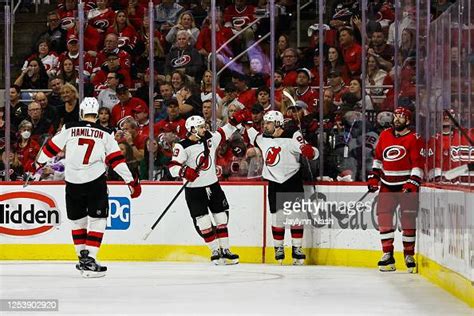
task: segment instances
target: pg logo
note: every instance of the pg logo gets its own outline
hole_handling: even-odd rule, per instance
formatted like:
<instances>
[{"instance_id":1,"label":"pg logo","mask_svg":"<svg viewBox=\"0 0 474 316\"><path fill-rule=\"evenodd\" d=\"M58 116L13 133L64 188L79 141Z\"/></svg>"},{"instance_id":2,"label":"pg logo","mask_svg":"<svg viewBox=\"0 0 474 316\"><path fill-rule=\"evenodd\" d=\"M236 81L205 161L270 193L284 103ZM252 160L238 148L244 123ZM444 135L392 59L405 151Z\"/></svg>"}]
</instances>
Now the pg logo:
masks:
<instances>
[{"instance_id":1,"label":"pg logo","mask_svg":"<svg viewBox=\"0 0 474 316\"><path fill-rule=\"evenodd\" d=\"M266 151L265 158L266 165L271 167L276 165L279 163L280 159L280 157L281 147L271 147Z\"/></svg>"},{"instance_id":2,"label":"pg logo","mask_svg":"<svg viewBox=\"0 0 474 316\"><path fill-rule=\"evenodd\" d=\"M109 215L107 219L107 223L106 230L127 230L130 226L131 217L130 210L130 200L125 197L109 197L109 211L110 209Z\"/></svg>"}]
</instances>

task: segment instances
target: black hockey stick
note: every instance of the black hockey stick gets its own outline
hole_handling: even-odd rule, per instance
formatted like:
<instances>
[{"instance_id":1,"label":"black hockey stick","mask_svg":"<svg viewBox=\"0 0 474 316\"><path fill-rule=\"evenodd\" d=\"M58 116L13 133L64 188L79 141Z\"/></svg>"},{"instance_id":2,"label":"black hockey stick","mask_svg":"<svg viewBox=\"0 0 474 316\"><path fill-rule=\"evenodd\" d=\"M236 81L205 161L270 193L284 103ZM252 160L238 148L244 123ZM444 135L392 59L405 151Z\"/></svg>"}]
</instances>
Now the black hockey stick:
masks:
<instances>
[{"instance_id":1,"label":"black hockey stick","mask_svg":"<svg viewBox=\"0 0 474 316\"><path fill-rule=\"evenodd\" d=\"M368 195L368 194L372 193L371 191L367 191L364 195L362 195L356 203L358 203L364 200Z\"/></svg>"},{"instance_id":2,"label":"black hockey stick","mask_svg":"<svg viewBox=\"0 0 474 316\"><path fill-rule=\"evenodd\" d=\"M460 166L445 172L445 177L447 180L451 180L463 175L470 171L474 171L474 162L473 164L472 162L465 165ZM471 146L474 146L474 142L460 125L458 121L452 115L449 110L444 110L444 112L450 119L462 135L467 139Z\"/></svg>"},{"instance_id":3,"label":"black hockey stick","mask_svg":"<svg viewBox=\"0 0 474 316\"><path fill-rule=\"evenodd\" d=\"M143 235L143 240L146 240L164 216L169 210L176 200L184 190L190 182L188 179L183 185L170 202L162 213L147 232ZM196 168L196 173L197 171L198 173L202 166L208 158L208 152L207 143L208 142L204 141L205 150L205 154L204 159L201 160L199 164ZM206 148L207 150L207 156L206 153Z\"/></svg>"}]
</instances>

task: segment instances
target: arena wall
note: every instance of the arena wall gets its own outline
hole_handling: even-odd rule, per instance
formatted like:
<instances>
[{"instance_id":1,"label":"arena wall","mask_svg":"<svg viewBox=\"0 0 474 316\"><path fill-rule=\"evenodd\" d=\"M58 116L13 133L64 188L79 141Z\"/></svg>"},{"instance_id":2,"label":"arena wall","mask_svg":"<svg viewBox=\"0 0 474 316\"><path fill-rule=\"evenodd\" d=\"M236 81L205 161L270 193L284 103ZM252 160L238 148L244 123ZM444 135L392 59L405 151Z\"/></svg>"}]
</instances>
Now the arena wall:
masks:
<instances>
[{"instance_id":1,"label":"arena wall","mask_svg":"<svg viewBox=\"0 0 474 316\"><path fill-rule=\"evenodd\" d=\"M182 185L178 183L144 183L142 197L131 201L127 186L113 182L109 186L110 213L107 228L99 256L100 260L157 261L209 261L209 251L195 230L183 197L177 199L175 203L147 240L143 240L143 235L158 217ZM451 187L423 187L418 220L417 247L418 272L474 307L474 258L473 221L474 193ZM24 187L18 183L2 183L0 191L0 260L76 260L65 210L64 185L60 183L45 182ZM305 225L304 247L308 256L307 264L352 266L374 268L381 255L377 222L373 211L377 202L377 194L370 194L362 201L366 208L354 213L336 211L327 207L321 207L317 213L300 212L289 216L289 223L300 223ZM241 262L254 263L274 263L271 230L271 222L266 201L267 186L262 182L222 183L231 206L229 230L232 249L241 256ZM366 192L366 186L360 183L323 183L316 187L319 200L343 202L356 201ZM400 227L397 228L395 240L397 268L404 271ZM314 187L309 185L305 187L307 200L314 200ZM284 240L287 246L292 245L288 230ZM291 248L287 247L286 263L290 264Z\"/></svg>"}]
</instances>

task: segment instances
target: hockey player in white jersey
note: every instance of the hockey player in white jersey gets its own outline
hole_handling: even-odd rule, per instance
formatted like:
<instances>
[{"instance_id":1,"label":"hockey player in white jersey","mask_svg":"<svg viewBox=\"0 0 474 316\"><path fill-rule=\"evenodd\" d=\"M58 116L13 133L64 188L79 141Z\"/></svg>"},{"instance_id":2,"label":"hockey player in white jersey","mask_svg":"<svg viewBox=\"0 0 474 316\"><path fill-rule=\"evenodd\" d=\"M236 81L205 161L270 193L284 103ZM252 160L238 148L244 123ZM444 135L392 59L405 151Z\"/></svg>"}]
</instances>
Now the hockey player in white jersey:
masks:
<instances>
[{"instance_id":1,"label":"hockey player in white jersey","mask_svg":"<svg viewBox=\"0 0 474 316\"><path fill-rule=\"evenodd\" d=\"M123 179L127 184L131 192L131 198L137 198L141 193L141 188L138 179L134 179L125 162L124 158L116 141L109 130L96 123L98 116L99 105L96 99L91 97L87 97L80 103L80 111L81 121L66 123L59 132L45 144L35 163L37 169L56 156L61 150L65 150L66 209L68 218L72 224L72 236L79 262L75 267L82 272L83 277L100 277L105 275L106 267L99 264L96 259L105 230L109 211L108 202L108 193L105 174L107 165L113 168Z\"/></svg>"},{"instance_id":2,"label":"hockey player in white jersey","mask_svg":"<svg viewBox=\"0 0 474 316\"><path fill-rule=\"evenodd\" d=\"M228 139L236 129L232 124L227 124L212 133L207 130L204 118L197 116L191 116L186 120L187 138L176 144L173 149L173 157L169 165L171 175L175 177L182 177L184 181L189 181L185 191L185 198L192 218L199 233L211 250L211 261L215 264L227 263L232 264L238 263L240 257L229 250L228 231L227 227L229 214L229 205L225 195L218 181L215 164L217 147ZM216 225L214 229L211 219L211 215ZM241 123L234 119L233 125Z\"/></svg>"},{"instance_id":3,"label":"hockey player in white jersey","mask_svg":"<svg viewBox=\"0 0 474 316\"><path fill-rule=\"evenodd\" d=\"M319 151L315 148L305 142L299 130L295 129L283 129L284 117L279 111L269 111L263 116L264 126L264 130L263 135L252 127L247 126L247 131L251 144L261 149L264 160L264 164L262 176L265 180L269 181L268 198L272 217L272 233L274 241L275 253L275 259L281 263L285 256L284 252L285 216L283 209L283 203L282 196L278 197L277 194L287 194L292 195L292 199L300 199L304 197L303 181L300 169L300 161L301 155L311 160L319 158ZM303 225L292 225L290 228L292 239L292 253L293 263L297 265L302 264L306 257L302 250Z\"/></svg>"}]
</instances>

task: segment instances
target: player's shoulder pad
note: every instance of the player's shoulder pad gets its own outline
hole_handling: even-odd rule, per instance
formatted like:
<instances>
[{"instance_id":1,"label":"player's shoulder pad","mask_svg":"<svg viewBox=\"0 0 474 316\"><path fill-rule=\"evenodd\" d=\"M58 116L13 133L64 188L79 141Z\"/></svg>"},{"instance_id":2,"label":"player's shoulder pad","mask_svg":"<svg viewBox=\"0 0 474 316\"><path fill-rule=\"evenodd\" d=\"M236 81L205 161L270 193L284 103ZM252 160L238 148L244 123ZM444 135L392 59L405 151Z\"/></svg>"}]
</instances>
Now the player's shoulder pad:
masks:
<instances>
[{"instance_id":1,"label":"player's shoulder pad","mask_svg":"<svg viewBox=\"0 0 474 316\"><path fill-rule=\"evenodd\" d=\"M64 127L66 130L70 128L79 127L91 127L96 128L105 132L109 134L113 134L113 130L105 127L97 123L93 123L84 121L79 121L77 122L67 122L64 126Z\"/></svg>"},{"instance_id":2,"label":"player's shoulder pad","mask_svg":"<svg viewBox=\"0 0 474 316\"><path fill-rule=\"evenodd\" d=\"M197 144L197 143L193 141L188 138L186 138L182 140L177 143L178 144L180 144L184 149L193 145Z\"/></svg>"},{"instance_id":3,"label":"player's shoulder pad","mask_svg":"<svg viewBox=\"0 0 474 316\"><path fill-rule=\"evenodd\" d=\"M285 126L284 130L280 137L281 138L293 138L295 133L297 133L301 134L298 127L295 125L292 124L288 126Z\"/></svg>"}]
</instances>

